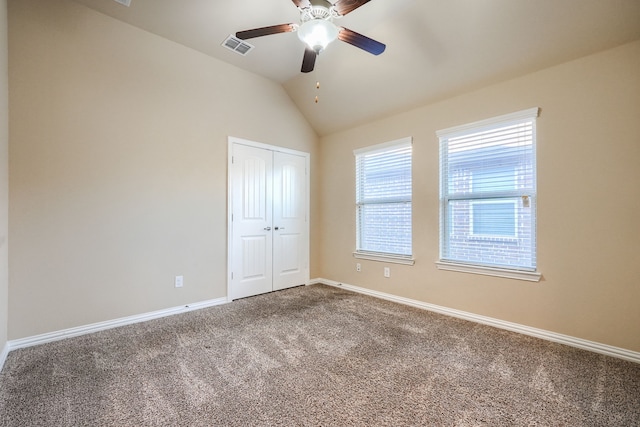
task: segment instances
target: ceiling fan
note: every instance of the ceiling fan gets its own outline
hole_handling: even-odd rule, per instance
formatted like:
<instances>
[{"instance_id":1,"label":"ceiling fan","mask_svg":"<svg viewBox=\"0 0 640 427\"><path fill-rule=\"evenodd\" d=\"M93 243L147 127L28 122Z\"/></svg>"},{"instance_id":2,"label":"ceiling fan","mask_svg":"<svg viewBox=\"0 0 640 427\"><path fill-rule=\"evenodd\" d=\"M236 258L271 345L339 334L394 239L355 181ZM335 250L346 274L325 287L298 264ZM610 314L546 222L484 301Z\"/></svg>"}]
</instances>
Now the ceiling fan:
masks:
<instances>
[{"instance_id":1,"label":"ceiling fan","mask_svg":"<svg viewBox=\"0 0 640 427\"><path fill-rule=\"evenodd\" d=\"M337 26L333 23L333 19L343 17L371 0L339 0L332 4L329 0L292 0L300 12L300 24L290 23L258 28L237 32L236 37L243 40L274 34L297 31L299 37L306 45L301 70L304 74L313 71L318 54L324 50L333 40L338 39L378 56L385 50L386 45L346 28Z\"/></svg>"}]
</instances>

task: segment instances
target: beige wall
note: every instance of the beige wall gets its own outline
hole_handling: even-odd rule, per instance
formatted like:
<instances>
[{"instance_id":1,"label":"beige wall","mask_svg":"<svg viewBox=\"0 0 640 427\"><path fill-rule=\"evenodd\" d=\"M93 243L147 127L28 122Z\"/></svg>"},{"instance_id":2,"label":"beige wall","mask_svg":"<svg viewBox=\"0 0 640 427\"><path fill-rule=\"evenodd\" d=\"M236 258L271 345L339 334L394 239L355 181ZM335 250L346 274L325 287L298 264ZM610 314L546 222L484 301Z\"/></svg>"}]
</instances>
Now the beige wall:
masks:
<instances>
[{"instance_id":1,"label":"beige wall","mask_svg":"<svg viewBox=\"0 0 640 427\"><path fill-rule=\"evenodd\" d=\"M8 137L8 74L7 14L7 7L6 0L0 0L0 353L5 346L7 338L8 306L7 302L8 296Z\"/></svg>"},{"instance_id":2,"label":"beige wall","mask_svg":"<svg viewBox=\"0 0 640 427\"><path fill-rule=\"evenodd\" d=\"M321 243L320 274L325 278L388 293L640 352L640 141L640 45L639 41L627 45L375 122L321 139ZM434 262L438 260L439 214L438 130L524 109L541 107L538 126L538 265L544 279L537 283L437 270ZM354 149L407 136L414 137L414 266L391 265L391 279L383 278L383 263L362 261L363 273L356 273L352 252L355 248L354 187L344 183L354 182Z\"/></svg>"},{"instance_id":3,"label":"beige wall","mask_svg":"<svg viewBox=\"0 0 640 427\"><path fill-rule=\"evenodd\" d=\"M10 156L10 231L9 340L226 296L226 207L227 139L229 135L309 152L316 162L317 136L279 85L90 10L68 0L9 0ZM174 289L174 275L184 275L184 289Z\"/></svg>"}]
</instances>

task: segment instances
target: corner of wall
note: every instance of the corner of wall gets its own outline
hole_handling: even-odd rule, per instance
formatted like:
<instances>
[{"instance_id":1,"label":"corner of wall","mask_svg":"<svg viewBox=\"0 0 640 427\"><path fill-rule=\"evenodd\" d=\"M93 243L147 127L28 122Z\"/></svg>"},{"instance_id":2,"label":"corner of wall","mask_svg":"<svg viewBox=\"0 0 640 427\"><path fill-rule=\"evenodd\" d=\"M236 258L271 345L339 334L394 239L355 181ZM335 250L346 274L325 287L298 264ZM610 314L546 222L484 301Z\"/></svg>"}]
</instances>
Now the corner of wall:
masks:
<instances>
[{"instance_id":1,"label":"corner of wall","mask_svg":"<svg viewBox=\"0 0 640 427\"><path fill-rule=\"evenodd\" d=\"M4 364L8 351L7 339L8 333L8 218L8 145L9 141L8 128L8 37L7 0L0 0L0 346L3 350L0 354L0 371Z\"/></svg>"}]
</instances>

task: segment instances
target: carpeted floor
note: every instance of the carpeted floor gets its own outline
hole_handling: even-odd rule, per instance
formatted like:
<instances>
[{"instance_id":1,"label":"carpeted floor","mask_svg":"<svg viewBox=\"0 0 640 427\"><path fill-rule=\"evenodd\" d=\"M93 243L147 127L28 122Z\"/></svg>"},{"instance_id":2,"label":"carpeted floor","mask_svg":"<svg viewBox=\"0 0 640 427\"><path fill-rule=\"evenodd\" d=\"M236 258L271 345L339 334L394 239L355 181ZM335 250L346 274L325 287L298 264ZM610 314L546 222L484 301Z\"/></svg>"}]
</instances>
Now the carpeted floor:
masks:
<instances>
[{"instance_id":1,"label":"carpeted floor","mask_svg":"<svg viewBox=\"0 0 640 427\"><path fill-rule=\"evenodd\" d=\"M336 288L314 285L263 295L220 306L11 352L0 376L0 426L521 426L640 426L640 365L380 300Z\"/></svg>"}]
</instances>

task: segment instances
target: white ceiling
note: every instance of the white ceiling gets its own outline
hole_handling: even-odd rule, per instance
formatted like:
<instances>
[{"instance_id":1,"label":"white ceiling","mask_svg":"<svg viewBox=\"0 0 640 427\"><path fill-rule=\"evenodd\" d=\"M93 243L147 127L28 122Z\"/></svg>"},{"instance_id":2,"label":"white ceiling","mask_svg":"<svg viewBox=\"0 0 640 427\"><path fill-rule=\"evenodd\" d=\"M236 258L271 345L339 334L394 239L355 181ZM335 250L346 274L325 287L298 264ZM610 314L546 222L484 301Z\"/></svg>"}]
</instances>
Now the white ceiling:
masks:
<instances>
[{"instance_id":1,"label":"white ceiling","mask_svg":"<svg viewBox=\"0 0 640 427\"><path fill-rule=\"evenodd\" d=\"M336 23L386 44L388 49L381 55L375 56L340 41L333 42L318 58L314 72L307 74L300 73L304 47L295 33L285 33L247 40L256 47L244 58L220 45L227 36L241 30L285 23L299 23L299 12L291 0L131 0L131 7L125 7L112 0L74 0L100 12L282 84L319 135L324 135L397 112L498 81L518 76L632 41L640 38L640 0L373 0L341 19Z\"/></svg>"}]
</instances>

